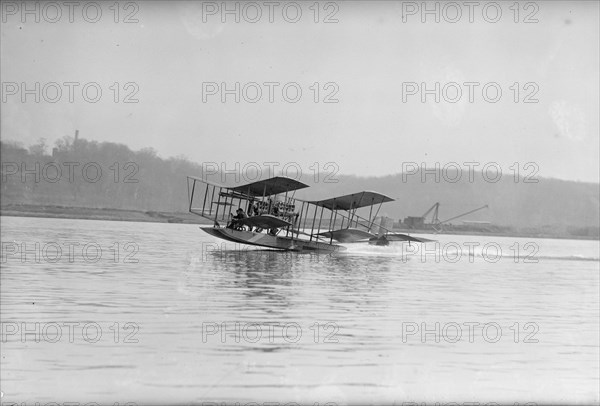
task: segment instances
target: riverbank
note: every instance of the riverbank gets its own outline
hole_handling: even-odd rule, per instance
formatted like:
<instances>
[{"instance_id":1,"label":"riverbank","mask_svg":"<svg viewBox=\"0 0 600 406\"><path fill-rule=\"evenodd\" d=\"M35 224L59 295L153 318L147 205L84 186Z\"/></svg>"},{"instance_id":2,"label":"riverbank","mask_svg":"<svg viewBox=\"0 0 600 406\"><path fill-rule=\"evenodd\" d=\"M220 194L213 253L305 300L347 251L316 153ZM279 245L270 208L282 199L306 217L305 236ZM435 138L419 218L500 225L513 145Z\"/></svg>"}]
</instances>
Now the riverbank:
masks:
<instances>
[{"instance_id":1,"label":"riverbank","mask_svg":"<svg viewBox=\"0 0 600 406\"><path fill-rule=\"evenodd\" d=\"M0 208L0 216L39 217L73 219L84 219L114 221L154 222L159 223L200 224L208 225L212 224L210 221L190 213L172 212L141 211L104 208L94 208L34 205L7 205ZM579 235L552 228L517 230L510 227L495 227L485 230L468 229L462 230L456 226L447 228L439 234L455 234L528 238L546 238L565 239L598 240L598 235ZM393 229L394 232L417 234L432 234L433 230L421 230Z\"/></svg>"},{"instance_id":2,"label":"riverbank","mask_svg":"<svg viewBox=\"0 0 600 406\"><path fill-rule=\"evenodd\" d=\"M187 213L162 212L129 210L102 208L69 207L59 206L18 205L7 205L0 208L0 216L39 217L73 219L87 219L96 220L119 221L151 222L166 223L203 224L210 224L210 222L198 216Z\"/></svg>"}]
</instances>

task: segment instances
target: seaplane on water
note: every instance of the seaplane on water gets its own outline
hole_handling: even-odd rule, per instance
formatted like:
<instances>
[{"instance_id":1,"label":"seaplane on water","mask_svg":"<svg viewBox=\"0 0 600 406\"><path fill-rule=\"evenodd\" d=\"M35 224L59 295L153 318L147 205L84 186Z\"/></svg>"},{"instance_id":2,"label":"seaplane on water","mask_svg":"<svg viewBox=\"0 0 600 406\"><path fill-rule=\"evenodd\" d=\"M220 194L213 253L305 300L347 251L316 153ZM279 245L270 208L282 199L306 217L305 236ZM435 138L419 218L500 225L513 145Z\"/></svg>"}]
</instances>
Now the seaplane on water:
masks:
<instances>
[{"instance_id":1,"label":"seaplane on water","mask_svg":"<svg viewBox=\"0 0 600 406\"><path fill-rule=\"evenodd\" d=\"M368 243L378 245L387 245L393 241L426 242L431 240L391 232L386 225L386 218L382 217L378 224L374 224L382 204L395 200L387 196L373 191L366 191L315 201L304 200L295 198L295 192L309 186L295 179L279 176L239 186L227 186L192 176L187 176L189 212L213 221L213 226L199 227L205 232L216 237L233 242L282 250L301 251L342 251L347 249L339 243ZM359 209L369 210L368 217L359 215ZM233 208L237 208L235 217L232 212ZM374 206L378 206L374 215L373 211Z\"/></svg>"}]
</instances>

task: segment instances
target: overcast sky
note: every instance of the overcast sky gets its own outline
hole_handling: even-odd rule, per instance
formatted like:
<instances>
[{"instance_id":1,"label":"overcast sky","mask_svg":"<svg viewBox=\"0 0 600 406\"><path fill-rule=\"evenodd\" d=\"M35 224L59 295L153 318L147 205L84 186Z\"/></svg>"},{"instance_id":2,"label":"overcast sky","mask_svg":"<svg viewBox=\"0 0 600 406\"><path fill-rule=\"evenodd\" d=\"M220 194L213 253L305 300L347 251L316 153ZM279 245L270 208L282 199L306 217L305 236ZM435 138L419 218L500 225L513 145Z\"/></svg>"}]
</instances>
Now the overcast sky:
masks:
<instances>
[{"instance_id":1,"label":"overcast sky","mask_svg":"<svg viewBox=\"0 0 600 406\"><path fill-rule=\"evenodd\" d=\"M438 3L440 22L436 23L434 14L421 16L421 2L354 2L320 3L317 23L313 2L300 3L302 15L295 24L296 6L281 2L269 17L269 6L259 1L260 19L256 7L240 5L240 23L233 14L221 15L222 3L174 2L121 3L117 24L111 2L101 4L102 15L95 24L95 9L79 2L69 22L69 9L63 5L58 23L56 9L39 3L40 23L35 23L35 14L21 14L21 2L2 4L1 74L3 85L1 120L2 140L21 140L26 146L43 136L52 143L61 136L72 135L77 128L85 139L123 143L135 150L151 146L163 157L183 155L195 161L226 162L231 169L236 162L298 162L305 171L314 163L336 162L342 174L383 175L401 172L403 163L498 162L505 171L515 161L522 167L530 161L539 165L539 176L599 182L599 2L521 2L518 17L512 2L501 2L501 18L493 24L497 10L482 1L469 17L469 8L459 1L462 15L458 19L457 10ZM103 92L96 104L82 98L83 84L95 81ZM440 101L428 93L424 104L414 82L433 90L440 83ZM230 90L240 83L240 102L235 103L235 94L220 94L222 81ZM40 82L39 103L23 92L22 82L32 90ZM52 82L58 83L63 93L58 103L49 102L56 94ZM78 82L71 103L66 82ZM456 87L444 85L455 81L464 94L457 100ZM259 83L263 95L256 103L256 87L251 82ZM474 82L472 103L465 82ZM497 87L503 92L499 100L492 104ZM298 102L292 103L298 87L303 92ZM488 83L488 99L484 99L481 88ZM123 103L129 93L138 103ZM274 92L272 104L269 100L269 85ZM94 87L86 89L93 100ZM121 90L116 96L114 82Z\"/></svg>"}]
</instances>

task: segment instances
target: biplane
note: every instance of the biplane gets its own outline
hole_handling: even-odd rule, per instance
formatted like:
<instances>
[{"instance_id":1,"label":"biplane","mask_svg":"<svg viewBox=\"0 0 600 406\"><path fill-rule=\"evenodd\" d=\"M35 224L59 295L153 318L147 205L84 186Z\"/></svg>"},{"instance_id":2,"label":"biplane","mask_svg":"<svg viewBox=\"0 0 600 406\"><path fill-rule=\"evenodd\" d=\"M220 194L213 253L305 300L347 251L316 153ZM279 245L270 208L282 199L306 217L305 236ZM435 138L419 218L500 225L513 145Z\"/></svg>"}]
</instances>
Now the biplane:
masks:
<instances>
[{"instance_id":1,"label":"biplane","mask_svg":"<svg viewBox=\"0 0 600 406\"><path fill-rule=\"evenodd\" d=\"M200 216L213 222L212 226L200 227L203 231L218 238L233 242L282 250L301 251L342 251L346 249L341 243L368 243L378 245L387 245L393 241L426 242L431 240L391 232L386 225L386 217L377 217L382 204L395 200L385 195L370 190L321 200L312 201L295 198L296 191L309 186L295 179L279 176L238 186L227 186L192 176L187 176L189 212ZM368 215L364 213L368 209Z\"/></svg>"}]
</instances>

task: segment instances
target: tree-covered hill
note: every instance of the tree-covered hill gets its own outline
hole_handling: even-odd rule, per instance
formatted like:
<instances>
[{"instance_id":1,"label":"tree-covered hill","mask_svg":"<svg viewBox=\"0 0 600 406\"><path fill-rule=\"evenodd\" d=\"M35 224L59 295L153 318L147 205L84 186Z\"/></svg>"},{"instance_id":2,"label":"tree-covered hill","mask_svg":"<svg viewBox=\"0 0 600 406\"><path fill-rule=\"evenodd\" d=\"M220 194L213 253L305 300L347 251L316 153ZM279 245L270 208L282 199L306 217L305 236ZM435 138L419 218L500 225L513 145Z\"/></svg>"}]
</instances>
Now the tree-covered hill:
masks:
<instances>
[{"instance_id":1,"label":"tree-covered hill","mask_svg":"<svg viewBox=\"0 0 600 406\"><path fill-rule=\"evenodd\" d=\"M2 178L0 202L3 208L9 205L47 205L169 212L187 212L187 175L202 176L202 165L181 157L163 159L152 149L133 151L123 144L100 142L64 137L50 150L43 140L27 148L17 143L2 141L1 146ZM439 219L443 220L487 204L490 208L470 215L463 220L489 221L493 224L520 228L535 227L589 227L597 229L599 224L599 184L585 183L541 178L535 183L527 183L524 178L506 174L496 182L490 182L476 172L472 180L465 172L459 181L452 182L430 175L422 177L420 173L398 174L379 177L361 177L350 175L337 175L328 182L315 182L311 175L300 179L312 187L298 192L297 197L316 199L364 190L375 190L397 199L382 208L382 213L397 220L408 216L421 216L436 202L440 202ZM212 176L211 180L229 184L236 183L233 175Z\"/></svg>"}]
</instances>

